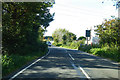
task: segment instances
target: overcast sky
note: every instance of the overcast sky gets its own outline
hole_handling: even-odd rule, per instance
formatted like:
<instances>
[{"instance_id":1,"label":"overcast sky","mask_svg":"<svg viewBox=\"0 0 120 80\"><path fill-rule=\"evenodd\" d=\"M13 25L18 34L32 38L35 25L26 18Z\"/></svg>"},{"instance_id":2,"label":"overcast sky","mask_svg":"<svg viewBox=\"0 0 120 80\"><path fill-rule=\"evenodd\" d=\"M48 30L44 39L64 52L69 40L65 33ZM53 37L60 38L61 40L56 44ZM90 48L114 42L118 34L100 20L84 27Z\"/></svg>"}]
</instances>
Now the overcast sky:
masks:
<instances>
[{"instance_id":1,"label":"overcast sky","mask_svg":"<svg viewBox=\"0 0 120 80\"><path fill-rule=\"evenodd\" d=\"M51 13L55 12L54 21L51 22L49 27L47 29L47 33L46 31L45 36L52 36L52 34L55 30L60 28L64 28L77 35L77 37L84 36L85 36L85 31L87 28L90 29L92 27L93 30L94 26L102 23L104 19L111 19L111 16L116 16L117 18L118 14L118 13L115 6L112 5L115 3L111 1L113 0L55 0L55 4L54 4L52 9L51 7ZM92 36L94 36L94 33L92 33ZM104 3L101 2L104 1Z\"/></svg>"}]
</instances>

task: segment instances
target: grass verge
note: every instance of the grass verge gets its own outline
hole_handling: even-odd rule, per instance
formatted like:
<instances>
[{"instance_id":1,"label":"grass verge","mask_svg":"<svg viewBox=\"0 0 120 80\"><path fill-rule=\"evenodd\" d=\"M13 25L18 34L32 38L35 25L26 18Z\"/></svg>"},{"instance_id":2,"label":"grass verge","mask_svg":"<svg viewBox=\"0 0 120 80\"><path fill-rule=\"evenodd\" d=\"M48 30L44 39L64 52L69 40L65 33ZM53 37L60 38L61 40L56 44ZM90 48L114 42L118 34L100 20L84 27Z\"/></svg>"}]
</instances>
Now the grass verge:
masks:
<instances>
[{"instance_id":1,"label":"grass verge","mask_svg":"<svg viewBox=\"0 0 120 80\"><path fill-rule=\"evenodd\" d=\"M91 54L102 57L108 59L112 60L113 61L120 62L120 56L119 51L120 53L119 49L120 51L120 47L115 46L109 47L110 46L98 47L93 47L89 45L87 46L88 45L84 46L81 46L77 49L79 50L90 53Z\"/></svg>"},{"instance_id":2,"label":"grass verge","mask_svg":"<svg viewBox=\"0 0 120 80\"><path fill-rule=\"evenodd\" d=\"M118 62L120 62L120 56L118 48L114 48L105 47L101 48L94 48L90 49L90 53L94 55L95 55L105 58Z\"/></svg>"},{"instance_id":3,"label":"grass verge","mask_svg":"<svg viewBox=\"0 0 120 80\"><path fill-rule=\"evenodd\" d=\"M36 52L24 55L14 54L15 55L10 55L4 54L6 55L2 56L2 75L3 77L8 75L13 72L17 70L29 62L38 58L46 54L47 52L48 51L43 52L39 51L40 52Z\"/></svg>"},{"instance_id":4,"label":"grass verge","mask_svg":"<svg viewBox=\"0 0 120 80\"><path fill-rule=\"evenodd\" d=\"M63 45L59 47L61 47L71 49L79 49L76 47L69 46Z\"/></svg>"},{"instance_id":5,"label":"grass verge","mask_svg":"<svg viewBox=\"0 0 120 80\"><path fill-rule=\"evenodd\" d=\"M61 44L59 47L61 47L71 49L77 49L82 51L87 52L91 54L105 58L113 61L120 62L120 56L119 51L120 53L120 47L114 46L116 45L109 47L108 45L106 46L101 47L101 46L97 44L95 46L95 44L91 46L92 45L82 45L80 46L75 44L73 45L68 46L66 45ZM59 45L58 43L57 47ZM79 46L79 47L78 48L78 46Z\"/></svg>"}]
</instances>

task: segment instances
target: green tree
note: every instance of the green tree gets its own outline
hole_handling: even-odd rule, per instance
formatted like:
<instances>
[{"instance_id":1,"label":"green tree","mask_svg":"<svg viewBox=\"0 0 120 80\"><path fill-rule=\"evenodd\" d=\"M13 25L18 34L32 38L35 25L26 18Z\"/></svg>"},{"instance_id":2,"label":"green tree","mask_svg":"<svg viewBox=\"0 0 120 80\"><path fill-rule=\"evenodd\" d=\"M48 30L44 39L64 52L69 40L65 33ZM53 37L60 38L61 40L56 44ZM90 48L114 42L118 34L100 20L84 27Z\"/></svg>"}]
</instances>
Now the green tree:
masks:
<instances>
[{"instance_id":1,"label":"green tree","mask_svg":"<svg viewBox=\"0 0 120 80\"><path fill-rule=\"evenodd\" d=\"M67 36L65 35L64 34L62 38L63 40L63 44L66 44Z\"/></svg>"},{"instance_id":2,"label":"green tree","mask_svg":"<svg viewBox=\"0 0 120 80\"><path fill-rule=\"evenodd\" d=\"M64 35L68 33L68 30L62 29L57 29L53 32L52 36L55 40L57 37L58 41L58 42L62 42L62 39Z\"/></svg>"},{"instance_id":3,"label":"green tree","mask_svg":"<svg viewBox=\"0 0 120 80\"><path fill-rule=\"evenodd\" d=\"M5 51L10 54L20 53L24 53L19 51L21 51L27 46L32 46L30 47L37 45L38 41L40 41L39 37L40 38L42 39L44 33L46 29L49 25L50 22L54 20L53 19L54 13L52 16L50 13L48 7L52 7L52 4L48 2L49 3L39 2L40 3L36 2L33 3L29 2L8 2L10 3L5 2L3 3L2 4L2 22L3 36L2 41L3 51ZM35 47L38 49L39 49L39 47Z\"/></svg>"},{"instance_id":4,"label":"green tree","mask_svg":"<svg viewBox=\"0 0 120 80\"><path fill-rule=\"evenodd\" d=\"M55 39L58 39L58 42L62 43L69 42L73 42L71 41L76 40L76 35L74 33L67 31L69 30L63 29L56 29L52 35L52 36L54 39L55 42Z\"/></svg>"},{"instance_id":5,"label":"green tree","mask_svg":"<svg viewBox=\"0 0 120 80\"><path fill-rule=\"evenodd\" d=\"M118 44L116 45L120 44L120 20L118 19L114 19L107 21L108 20L103 21L105 22L100 25L95 26L98 28L94 31L98 32L95 34L99 35L100 39L100 43L103 44L107 43L108 44L110 45L111 43Z\"/></svg>"},{"instance_id":6,"label":"green tree","mask_svg":"<svg viewBox=\"0 0 120 80\"><path fill-rule=\"evenodd\" d=\"M76 35L74 34L75 33L69 32L65 35L67 35L67 41L69 42L73 42L71 41L76 40Z\"/></svg>"}]
</instances>

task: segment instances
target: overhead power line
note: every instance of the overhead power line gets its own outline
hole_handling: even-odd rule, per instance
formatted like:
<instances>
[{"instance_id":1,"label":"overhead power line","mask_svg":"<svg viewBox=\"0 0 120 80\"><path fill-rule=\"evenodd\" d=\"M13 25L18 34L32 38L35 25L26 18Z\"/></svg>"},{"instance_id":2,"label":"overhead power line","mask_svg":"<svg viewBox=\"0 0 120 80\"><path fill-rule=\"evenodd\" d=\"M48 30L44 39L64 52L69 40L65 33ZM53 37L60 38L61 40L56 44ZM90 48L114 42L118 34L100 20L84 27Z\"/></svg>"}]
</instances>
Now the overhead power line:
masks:
<instances>
[{"instance_id":1,"label":"overhead power line","mask_svg":"<svg viewBox=\"0 0 120 80\"><path fill-rule=\"evenodd\" d=\"M112 13L112 11L110 11L106 13L105 13L101 12L96 11L98 12L96 12L92 10L89 9L85 10L87 9L75 8L71 9L71 7L68 7L64 5L64 6L68 8L69 9L64 8L60 8L62 7L58 8L57 7L55 8L62 11L63 9L65 12L72 13L70 12L74 13L78 13L86 15L97 16L101 17L102 15L101 14L105 15L109 15L107 14L108 13ZM62 14L63 14L63 13L62 12ZM94 14L95 13L97 14Z\"/></svg>"}]
</instances>

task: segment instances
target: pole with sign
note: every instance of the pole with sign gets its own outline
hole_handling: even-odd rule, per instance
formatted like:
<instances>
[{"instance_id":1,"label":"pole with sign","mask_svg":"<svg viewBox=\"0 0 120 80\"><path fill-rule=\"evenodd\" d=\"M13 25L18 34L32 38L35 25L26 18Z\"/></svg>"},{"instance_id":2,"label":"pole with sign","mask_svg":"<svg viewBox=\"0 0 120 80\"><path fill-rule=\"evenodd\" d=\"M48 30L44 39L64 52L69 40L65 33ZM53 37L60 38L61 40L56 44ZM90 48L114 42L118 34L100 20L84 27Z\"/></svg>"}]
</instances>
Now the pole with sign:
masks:
<instances>
[{"instance_id":1,"label":"pole with sign","mask_svg":"<svg viewBox=\"0 0 120 80\"><path fill-rule=\"evenodd\" d=\"M86 34L87 40L87 46L88 44L88 37L90 37L91 31L92 30L86 30Z\"/></svg>"}]
</instances>

